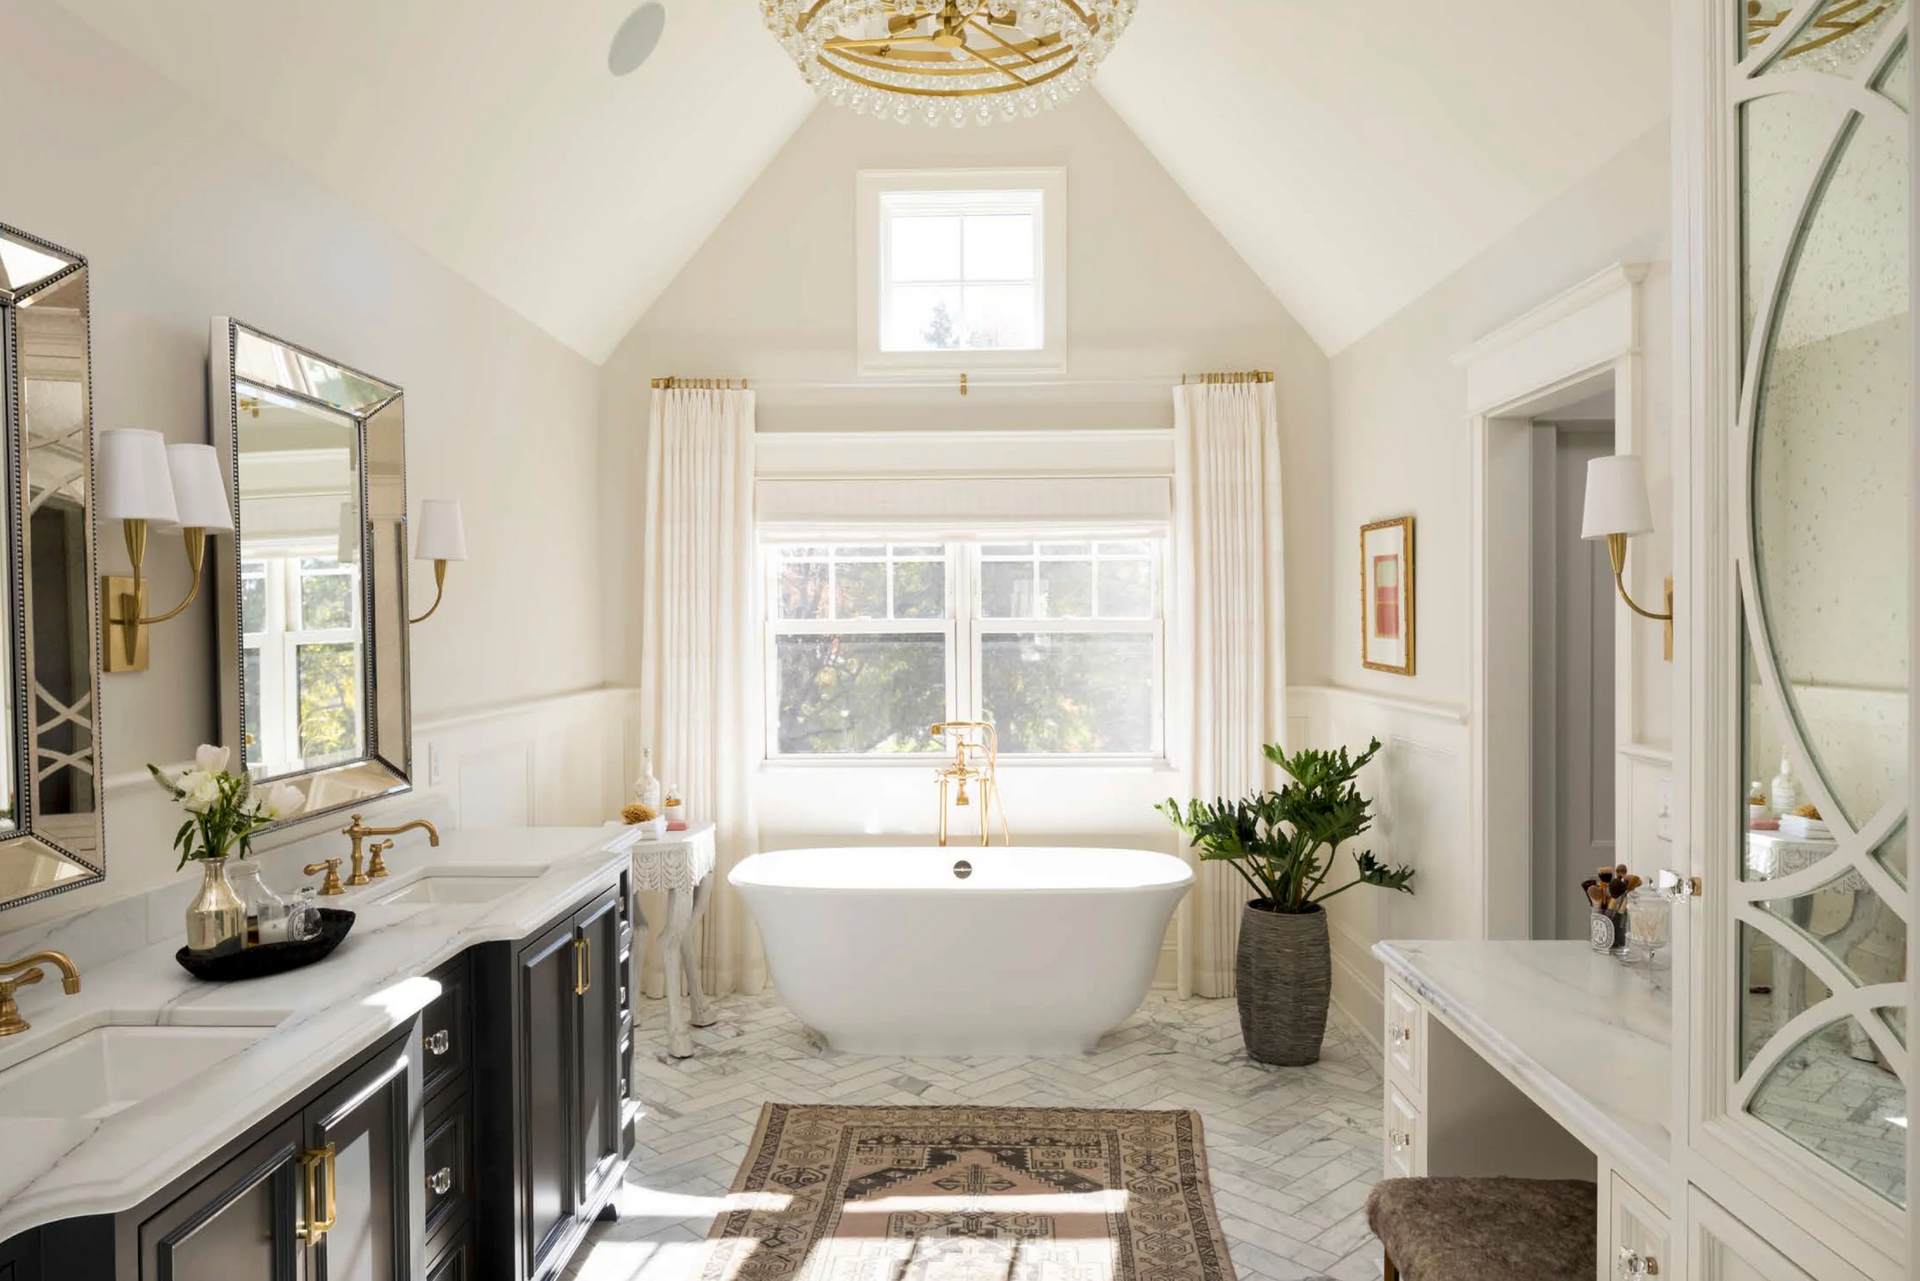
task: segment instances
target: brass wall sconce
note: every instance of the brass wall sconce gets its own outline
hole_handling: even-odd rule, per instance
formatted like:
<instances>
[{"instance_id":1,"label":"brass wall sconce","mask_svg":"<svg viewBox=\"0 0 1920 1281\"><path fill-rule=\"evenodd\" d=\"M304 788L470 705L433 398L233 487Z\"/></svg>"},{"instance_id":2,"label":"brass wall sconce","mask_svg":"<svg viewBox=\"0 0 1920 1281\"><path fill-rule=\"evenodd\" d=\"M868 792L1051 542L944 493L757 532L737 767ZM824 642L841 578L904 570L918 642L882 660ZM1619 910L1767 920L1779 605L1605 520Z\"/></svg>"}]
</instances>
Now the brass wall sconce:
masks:
<instances>
[{"instance_id":1,"label":"brass wall sconce","mask_svg":"<svg viewBox=\"0 0 1920 1281\"><path fill-rule=\"evenodd\" d=\"M181 615L196 599L202 583L208 534L233 530L234 522L216 452L211 445L167 444L159 432L139 429L110 429L99 434L100 487L98 513L102 520L121 520L133 575L105 575L102 579L102 667L108 673L143 671L148 668L148 628ZM157 528L161 533L180 530L193 581L181 603L162 613L148 616L144 564L150 532Z\"/></svg>"},{"instance_id":2,"label":"brass wall sconce","mask_svg":"<svg viewBox=\"0 0 1920 1281\"><path fill-rule=\"evenodd\" d=\"M448 563L468 559L461 504L456 500L428 499L422 501L419 528L416 538L415 560L432 560L434 566L436 593L433 604L422 614L409 620L411 625L424 622L436 612L443 600Z\"/></svg>"},{"instance_id":3,"label":"brass wall sconce","mask_svg":"<svg viewBox=\"0 0 1920 1281\"><path fill-rule=\"evenodd\" d=\"M1670 574L1664 579L1665 613L1649 611L1631 598L1624 584L1628 537L1653 531L1653 523L1641 459L1633 454L1601 456L1589 461L1584 505L1582 535L1586 540L1606 539L1618 596L1638 615L1664 624L1664 660L1671 662L1673 655L1673 579Z\"/></svg>"}]
</instances>

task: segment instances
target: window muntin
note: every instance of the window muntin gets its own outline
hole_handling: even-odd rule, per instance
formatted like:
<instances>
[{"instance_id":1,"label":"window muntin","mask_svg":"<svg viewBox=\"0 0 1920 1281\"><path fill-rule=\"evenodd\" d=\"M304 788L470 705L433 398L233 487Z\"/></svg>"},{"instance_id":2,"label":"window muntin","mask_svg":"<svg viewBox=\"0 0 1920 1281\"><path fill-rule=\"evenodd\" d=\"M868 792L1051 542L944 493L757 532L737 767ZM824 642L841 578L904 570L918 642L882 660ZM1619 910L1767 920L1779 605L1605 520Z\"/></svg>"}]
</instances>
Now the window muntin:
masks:
<instances>
[{"instance_id":1,"label":"window muntin","mask_svg":"<svg viewBox=\"0 0 1920 1281\"><path fill-rule=\"evenodd\" d=\"M999 728L1003 756L1158 758L1164 734L1163 538L1109 540L775 545L768 549L768 750L770 758L894 756L938 751L926 728L940 719L988 719Z\"/></svg>"},{"instance_id":2,"label":"window muntin","mask_svg":"<svg viewBox=\"0 0 1920 1281\"><path fill-rule=\"evenodd\" d=\"M339 562L333 543L290 542L270 548L271 554L241 562L242 660L246 675L245 756L248 766L267 764L273 773L355 759L365 754L363 716L356 694L361 658L361 582L358 564Z\"/></svg>"},{"instance_id":3,"label":"window muntin","mask_svg":"<svg viewBox=\"0 0 1920 1281\"><path fill-rule=\"evenodd\" d=\"M1043 194L1040 190L982 191L892 191L880 195L880 350L885 353L948 351L1041 351L1045 344L1045 289L1043 269Z\"/></svg>"}]
</instances>

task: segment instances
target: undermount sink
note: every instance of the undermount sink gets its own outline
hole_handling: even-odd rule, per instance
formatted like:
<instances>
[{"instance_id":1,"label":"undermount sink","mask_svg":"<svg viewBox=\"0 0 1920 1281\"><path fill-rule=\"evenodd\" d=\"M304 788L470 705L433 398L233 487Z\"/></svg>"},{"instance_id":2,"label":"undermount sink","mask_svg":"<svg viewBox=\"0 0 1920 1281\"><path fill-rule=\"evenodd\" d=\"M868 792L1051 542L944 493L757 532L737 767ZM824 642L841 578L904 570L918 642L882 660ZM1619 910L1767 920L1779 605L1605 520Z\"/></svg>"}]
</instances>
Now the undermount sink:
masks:
<instances>
[{"instance_id":1,"label":"undermount sink","mask_svg":"<svg viewBox=\"0 0 1920 1281\"><path fill-rule=\"evenodd\" d=\"M0 1073L0 1116L76 1120L105 1118L181 1083L239 1053L271 1032L271 1027L107 1026L87 1031Z\"/></svg>"},{"instance_id":2,"label":"undermount sink","mask_svg":"<svg viewBox=\"0 0 1920 1281\"><path fill-rule=\"evenodd\" d=\"M375 905L482 904L497 900L526 884L532 876L426 875L399 889L375 899Z\"/></svg>"}]
</instances>

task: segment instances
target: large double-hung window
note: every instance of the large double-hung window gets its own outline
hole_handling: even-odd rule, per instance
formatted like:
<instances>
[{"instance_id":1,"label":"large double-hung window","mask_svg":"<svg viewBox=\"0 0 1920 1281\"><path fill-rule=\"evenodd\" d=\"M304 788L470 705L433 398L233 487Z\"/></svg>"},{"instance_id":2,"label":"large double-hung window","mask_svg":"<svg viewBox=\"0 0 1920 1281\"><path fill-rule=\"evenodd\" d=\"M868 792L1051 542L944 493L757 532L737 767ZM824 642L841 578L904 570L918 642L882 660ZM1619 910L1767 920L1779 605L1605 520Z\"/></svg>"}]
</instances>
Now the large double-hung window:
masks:
<instances>
[{"instance_id":1,"label":"large double-hung window","mask_svg":"<svg viewBox=\"0 0 1920 1281\"><path fill-rule=\"evenodd\" d=\"M927 729L942 719L988 720L997 727L1002 756L1158 758L1163 744L1165 540L1157 537L1064 537L1033 540L775 544L768 549L767 650L769 757L887 757L941 750Z\"/></svg>"}]
</instances>

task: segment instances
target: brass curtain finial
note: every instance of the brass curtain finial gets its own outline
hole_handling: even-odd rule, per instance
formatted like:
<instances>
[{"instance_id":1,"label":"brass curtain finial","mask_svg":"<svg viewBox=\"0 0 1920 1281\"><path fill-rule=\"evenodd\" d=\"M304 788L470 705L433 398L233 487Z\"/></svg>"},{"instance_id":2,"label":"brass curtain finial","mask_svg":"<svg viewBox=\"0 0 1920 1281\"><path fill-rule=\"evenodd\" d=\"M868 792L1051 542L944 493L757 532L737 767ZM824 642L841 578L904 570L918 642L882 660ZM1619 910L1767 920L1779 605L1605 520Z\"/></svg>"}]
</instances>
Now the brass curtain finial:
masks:
<instances>
[{"instance_id":1,"label":"brass curtain finial","mask_svg":"<svg viewBox=\"0 0 1920 1281\"><path fill-rule=\"evenodd\" d=\"M652 378L651 387L655 390L745 390L749 389L749 380L745 378L694 378L674 376Z\"/></svg>"}]
</instances>

